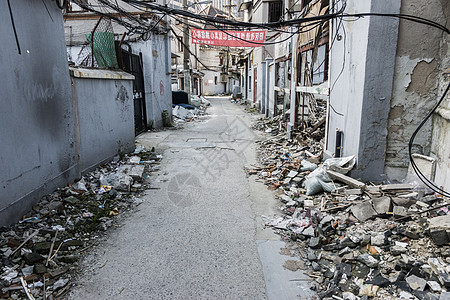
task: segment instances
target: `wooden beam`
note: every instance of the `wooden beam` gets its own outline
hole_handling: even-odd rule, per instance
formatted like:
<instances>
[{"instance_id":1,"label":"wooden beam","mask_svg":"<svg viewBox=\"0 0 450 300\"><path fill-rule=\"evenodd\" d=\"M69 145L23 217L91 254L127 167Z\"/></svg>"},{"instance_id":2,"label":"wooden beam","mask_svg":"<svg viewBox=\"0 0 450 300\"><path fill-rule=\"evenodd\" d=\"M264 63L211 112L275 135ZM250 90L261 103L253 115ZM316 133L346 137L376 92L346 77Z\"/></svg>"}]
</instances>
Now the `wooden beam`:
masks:
<instances>
[{"instance_id":1,"label":"wooden beam","mask_svg":"<svg viewBox=\"0 0 450 300\"><path fill-rule=\"evenodd\" d=\"M337 180L355 188L364 189L365 189L366 185L362 182L354 179L350 177L340 173L333 171L329 170L328 172L327 170L328 175L333 179Z\"/></svg>"}]
</instances>

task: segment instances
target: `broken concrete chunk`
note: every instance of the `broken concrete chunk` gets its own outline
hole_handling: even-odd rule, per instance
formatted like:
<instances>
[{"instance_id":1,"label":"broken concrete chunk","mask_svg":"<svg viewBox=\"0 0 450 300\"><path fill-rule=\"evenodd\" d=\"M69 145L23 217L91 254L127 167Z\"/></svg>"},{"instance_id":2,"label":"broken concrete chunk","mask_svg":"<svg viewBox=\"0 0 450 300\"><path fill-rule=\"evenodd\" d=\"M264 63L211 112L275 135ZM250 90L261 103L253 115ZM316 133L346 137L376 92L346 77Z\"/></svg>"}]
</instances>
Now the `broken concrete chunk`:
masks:
<instances>
[{"instance_id":1,"label":"broken concrete chunk","mask_svg":"<svg viewBox=\"0 0 450 300\"><path fill-rule=\"evenodd\" d=\"M132 182L133 182L133 178L131 176L121 173L113 173L106 176L101 175L100 179L100 183L103 185L109 185L114 187L117 191L121 191L128 192L130 191Z\"/></svg>"},{"instance_id":2,"label":"broken concrete chunk","mask_svg":"<svg viewBox=\"0 0 450 300\"><path fill-rule=\"evenodd\" d=\"M334 219L335 218L331 215L326 215L328 216L323 217L320 222L321 226L322 225L332 222Z\"/></svg>"},{"instance_id":3,"label":"broken concrete chunk","mask_svg":"<svg viewBox=\"0 0 450 300\"><path fill-rule=\"evenodd\" d=\"M314 204L313 200L304 200L303 204L305 208L308 207L313 207L314 205Z\"/></svg>"},{"instance_id":4,"label":"broken concrete chunk","mask_svg":"<svg viewBox=\"0 0 450 300\"><path fill-rule=\"evenodd\" d=\"M436 245L444 245L449 244L450 240L449 236L450 232L450 215L443 215L445 216L440 216L432 218L429 221L429 225L430 235Z\"/></svg>"},{"instance_id":5,"label":"broken concrete chunk","mask_svg":"<svg viewBox=\"0 0 450 300\"><path fill-rule=\"evenodd\" d=\"M376 198L372 199L373 206L376 212L381 215L385 214L391 211L392 211L392 207L391 200L389 197L379 197L381 198Z\"/></svg>"},{"instance_id":6,"label":"broken concrete chunk","mask_svg":"<svg viewBox=\"0 0 450 300\"><path fill-rule=\"evenodd\" d=\"M310 237L314 237L315 235L315 231L313 227L311 226L309 226L309 227L305 229L302 231L302 235L308 236Z\"/></svg>"},{"instance_id":7,"label":"broken concrete chunk","mask_svg":"<svg viewBox=\"0 0 450 300\"><path fill-rule=\"evenodd\" d=\"M374 209L370 201L365 201L365 202L355 205L351 206L351 211L356 218L360 221L362 222L367 220L377 215L377 213Z\"/></svg>"},{"instance_id":8,"label":"broken concrete chunk","mask_svg":"<svg viewBox=\"0 0 450 300\"><path fill-rule=\"evenodd\" d=\"M313 237L310 239L309 246L310 248L315 249L320 247L321 242L319 237Z\"/></svg>"},{"instance_id":9,"label":"broken concrete chunk","mask_svg":"<svg viewBox=\"0 0 450 300\"><path fill-rule=\"evenodd\" d=\"M125 175L131 176L134 180L139 181L141 181L143 176L143 174L145 167L144 165L123 165L118 168L118 173L127 174Z\"/></svg>"},{"instance_id":10,"label":"broken concrete chunk","mask_svg":"<svg viewBox=\"0 0 450 300\"><path fill-rule=\"evenodd\" d=\"M357 258L358 261L366 265L371 268L375 268L378 266L379 262L379 261L372 256L368 254L361 254L363 255L359 255Z\"/></svg>"},{"instance_id":11,"label":"broken concrete chunk","mask_svg":"<svg viewBox=\"0 0 450 300\"><path fill-rule=\"evenodd\" d=\"M337 180L355 188L362 189L364 189L366 185L362 182L354 179L350 177L334 171L328 170L327 173L331 178Z\"/></svg>"},{"instance_id":12,"label":"broken concrete chunk","mask_svg":"<svg viewBox=\"0 0 450 300\"><path fill-rule=\"evenodd\" d=\"M404 207L408 208L412 205L416 203L416 200L410 199L408 198L394 197L393 196L392 201L395 205Z\"/></svg>"},{"instance_id":13,"label":"broken concrete chunk","mask_svg":"<svg viewBox=\"0 0 450 300\"><path fill-rule=\"evenodd\" d=\"M394 206L393 208L393 212L394 216L399 217L404 217L408 216L408 209L406 207L398 206Z\"/></svg>"},{"instance_id":14,"label":"broken concrete chunk","mask_svg":"<svg viewBox=\"0 0 450 300\"><path fill-rule=\"evenodd\" d=\"M34 273L39 274L43 274L47 272L47 268L44 264L38 263L36 265L35 263L34 270L33 268Z\"/></svg>"},{"instance_id":15,"label":"broken concrete chunk","mask_svg":"<svg viewBox=\"0 0 450 300\"><path fill-rule=\"evenodd\" d=\"M449 244L450 240L447 231L442 229L430 229L429 232L429 234L435 244L439 246L445 245Z\"/></svg>"},{"instance_id":16,"label":"broken concrete chunk","mask_svg":"<svg viewBox=\"0 0 450 300\"><path fill-rule=\"evenodd\" d=\"M392 246L390 250L392 255L397 256L399 255L407 252L407 249L405 247L397 245L393 245L395 246Z\"/></svg>"},{"instance_id":17,"label":"broken concrete chunk","mask_svg":"<svg viewBox=\"0 0 450 300\"><path fill-rule=\"evenodd\" d=\"M345 300L354 300L358 299L355 297L357 296L350 292L343 292L342 294L342 298Z\"/></svg>"},{"instance_id":18,"label":"broken concrete chunk","mask_svg":"<svg viewBox=\"0 0 450 300\"><path fill-rule=\"evenodd\" d=\"M450 277L445 268L445 264L441 262L438 258L429 258L428 261L428 265L430 265L434 273L438 275L439 280L442 285L447 288L450 288Z\"/></svg>"},{"instance_id":19,"label":"broken concrete chunk","mask_svg":"<svg viewBox=\"0 0 450 300\"><path fill-rule=\"evenodd\" d=\"M407 276L406 281L411 288L410 289L423 291L424 290L427 283L426 280L415 275L412 275L408 277Z\"/></svg>"},{"instance_id":20,"label":"broken concrete chunk","mask_svg":"<svg viewBox=\"0 0 450 300\"><path fill-rule=\"evenodd\" d=\"M364 284L366 285L362 285L359 292L359 296L364 296L373 297L377 296L377 293L379 289L379 287L375 285L369 284Z\"/></svg>"},{"instance_id":21,"label":"broken concrete chunk","mask_svg":"<svg viewBox=\"0 0 450 300\"><path fill-rule=\"evenodd\" d=\"M54 283L53 288L54 291L64 287L65 286L66 286L69 281L69 279L61 279L63 278L60 279Z\"/></svg>"},{"instance_id":22,"label":"broken concrete chunk","mask_svg":"<svg viewBox=\"0 0 450 300\"><path fill-rule=\"evenodd\" d=\"M280 196L280 198L281 202L286 203L292 200L292 198L288 196L283 194L283 195Z\"/></svg>"},{"instance_id":23,"label":"broken concrete chunk","mask_svg":"<svg viewBox=\"0 0 450 300\"><path fill-rule=\"evenodd\" d=\"M131 158L130 156L129 163L132 164L140 164L141 158L138 156L132 156Z\"/></svg>"},{"instance_id":24,"label":"broken concrete chunk","mask_svg":"<svg viewBox=\"0 0 450 300\"><path fill-rule=\"evenodd\" d=\"M375 236L372 236L371 239L371 245L378 246L384 246L386 243L386 238L384 234L379 234Z\"/></svg>"},{"instance_id":25,"label":"broken concrete chunk","mask_svg":"<svg viewBox=\"0 0 450 300\"><path fill-rule=\"evenodd\" d=\"M441 286L438 282L434 281L427 281L427 284L433 292L438 292L439 294L442 290L442 287Z\"/></svg>"},{"instance_id":26,"label":"broken concrete chunk","mask_svg":"<svg viewBox=\"0 0 450 300\"><path fill-rule=\"evenodd\" d=\"M390 184L386 185L382 185L381 188L382 191L389 192L407 191L411 190L413 188L412 185L408 184Z\"/></svg>"}]
</instances>

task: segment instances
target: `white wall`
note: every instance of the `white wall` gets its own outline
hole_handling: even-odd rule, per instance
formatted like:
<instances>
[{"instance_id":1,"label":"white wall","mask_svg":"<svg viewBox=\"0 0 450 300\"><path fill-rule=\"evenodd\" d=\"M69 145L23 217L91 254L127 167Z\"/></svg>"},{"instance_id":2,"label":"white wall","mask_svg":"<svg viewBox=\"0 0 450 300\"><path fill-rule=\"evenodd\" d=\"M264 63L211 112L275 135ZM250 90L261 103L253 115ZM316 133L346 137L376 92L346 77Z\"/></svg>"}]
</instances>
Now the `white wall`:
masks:
<instances>
[{"instance_id":1,"label":"white wall","mask_svg":"<svg viewBox=\"0 0 450 300\"><path fill-rule=\"evenodd\" d=\"M206 75L203 78L203 94L206 95L215 95L225 93L225 88L224 84L220 82L220 72L211 71L205 70L201 71ZM215 77L217 77L217 84L215 84Z\"/></svg>"},{"instance_id":2,"label":"white wall","mask_svg":"<svg viewBox=\"0 0 450 300\"><path fill-rule=\"evenodd\" d=\"M357 159L357 166L352 172L352 176L366 180L377 181L381 179L380 175L384 173L384 166L387 131L387 121L389 112L393 78L393 68L396 50L398 25L398 19L363 18L353 22L344 22L345 31L341 28L337 32L342 36L342 40L336 40L330 52L330 112L328 121L327 152L333 154L335 150L335 133L336 129L343 131L343 156L356 155ZM348 0L346 11L355 13L362 12L377 12L398 13L400 9L400 0L386 2ZM335 36L336 32L336 19L332 25L333 30L331 36Z\"/></svg>"}]
</instances>

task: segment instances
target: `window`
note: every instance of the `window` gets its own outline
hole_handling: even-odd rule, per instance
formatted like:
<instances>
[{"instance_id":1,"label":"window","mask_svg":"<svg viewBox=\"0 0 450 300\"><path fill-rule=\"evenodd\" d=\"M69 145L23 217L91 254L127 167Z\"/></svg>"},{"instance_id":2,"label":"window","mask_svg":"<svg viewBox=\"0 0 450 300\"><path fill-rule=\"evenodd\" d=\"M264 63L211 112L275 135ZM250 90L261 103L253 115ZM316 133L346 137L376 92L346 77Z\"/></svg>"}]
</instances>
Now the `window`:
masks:
<instances>
[{"instance_id":1,"label":"window","mask_svg":"<svg viewBox=\"0 0 450 300\"><path fill-rule=\"evenodd\" d=\"M183 52L184 48L183 42L183 38L181 37L178 41L178 50L179 52Z\"/></svg>"},{"instance_id":2,"label":"window","mask_svg":"<svg viewBox=\"0 0 450 300\"><path fill-rule=\"evenodd\" d=\"M328 57L327 44L324 44L318 47L318 53L315 61L314 61L312 66L313 70L312 74L313 80L313 84L318 84L322 83L327 80L328 80Z\"/></svg>"},{"instance_id":3,"label":"window","mask_svg":"<svg viewBox=\"0 0 450 300\"><path fill-rule=\"evenodd\" d=\"M223 64L224 59L223 55L219 55L219 61L220 59L219 64L221 67Z\"/></svg>"},{"instance_id":4,"label":"window","mask_svg":"<svg viewBox=\"0 0 450 300\"><path fill-rule=\"evenodd\" d=\"M269 22L278 22L280 19L282 15L282 1L274 1L269 3L268 18Z\"/></svg>"},{"instance_id":5,"label":"window","mask_svg":"<svg viewBox=\"0 0 450 300\"><path fill-rule=\"evenodd\" d=\"M215 85L219 84L218 83L218 77L216 76L215 75L214 80Z\"/></svg>"}]
</instances>

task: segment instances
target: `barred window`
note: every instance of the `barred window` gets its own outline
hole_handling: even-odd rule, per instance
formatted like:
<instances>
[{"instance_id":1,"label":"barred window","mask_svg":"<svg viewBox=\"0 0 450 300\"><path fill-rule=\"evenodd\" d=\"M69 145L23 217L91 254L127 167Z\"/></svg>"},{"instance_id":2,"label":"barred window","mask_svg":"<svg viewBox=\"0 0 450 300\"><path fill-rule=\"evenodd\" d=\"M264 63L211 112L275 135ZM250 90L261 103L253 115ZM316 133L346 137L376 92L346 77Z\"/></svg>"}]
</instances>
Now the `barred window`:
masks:
<instances>
[{"instance_id":1,"label":"barred window","mask_svg":"<svg viewBox=\"0 0 450 300\"><path fill-rule=\"evenodd\" d=\"M282 5L283 7L282 1L274 1L269 3L268 18L269 22L278 22L280 19L282 15Z\"/></svg>"}]
</instances>

